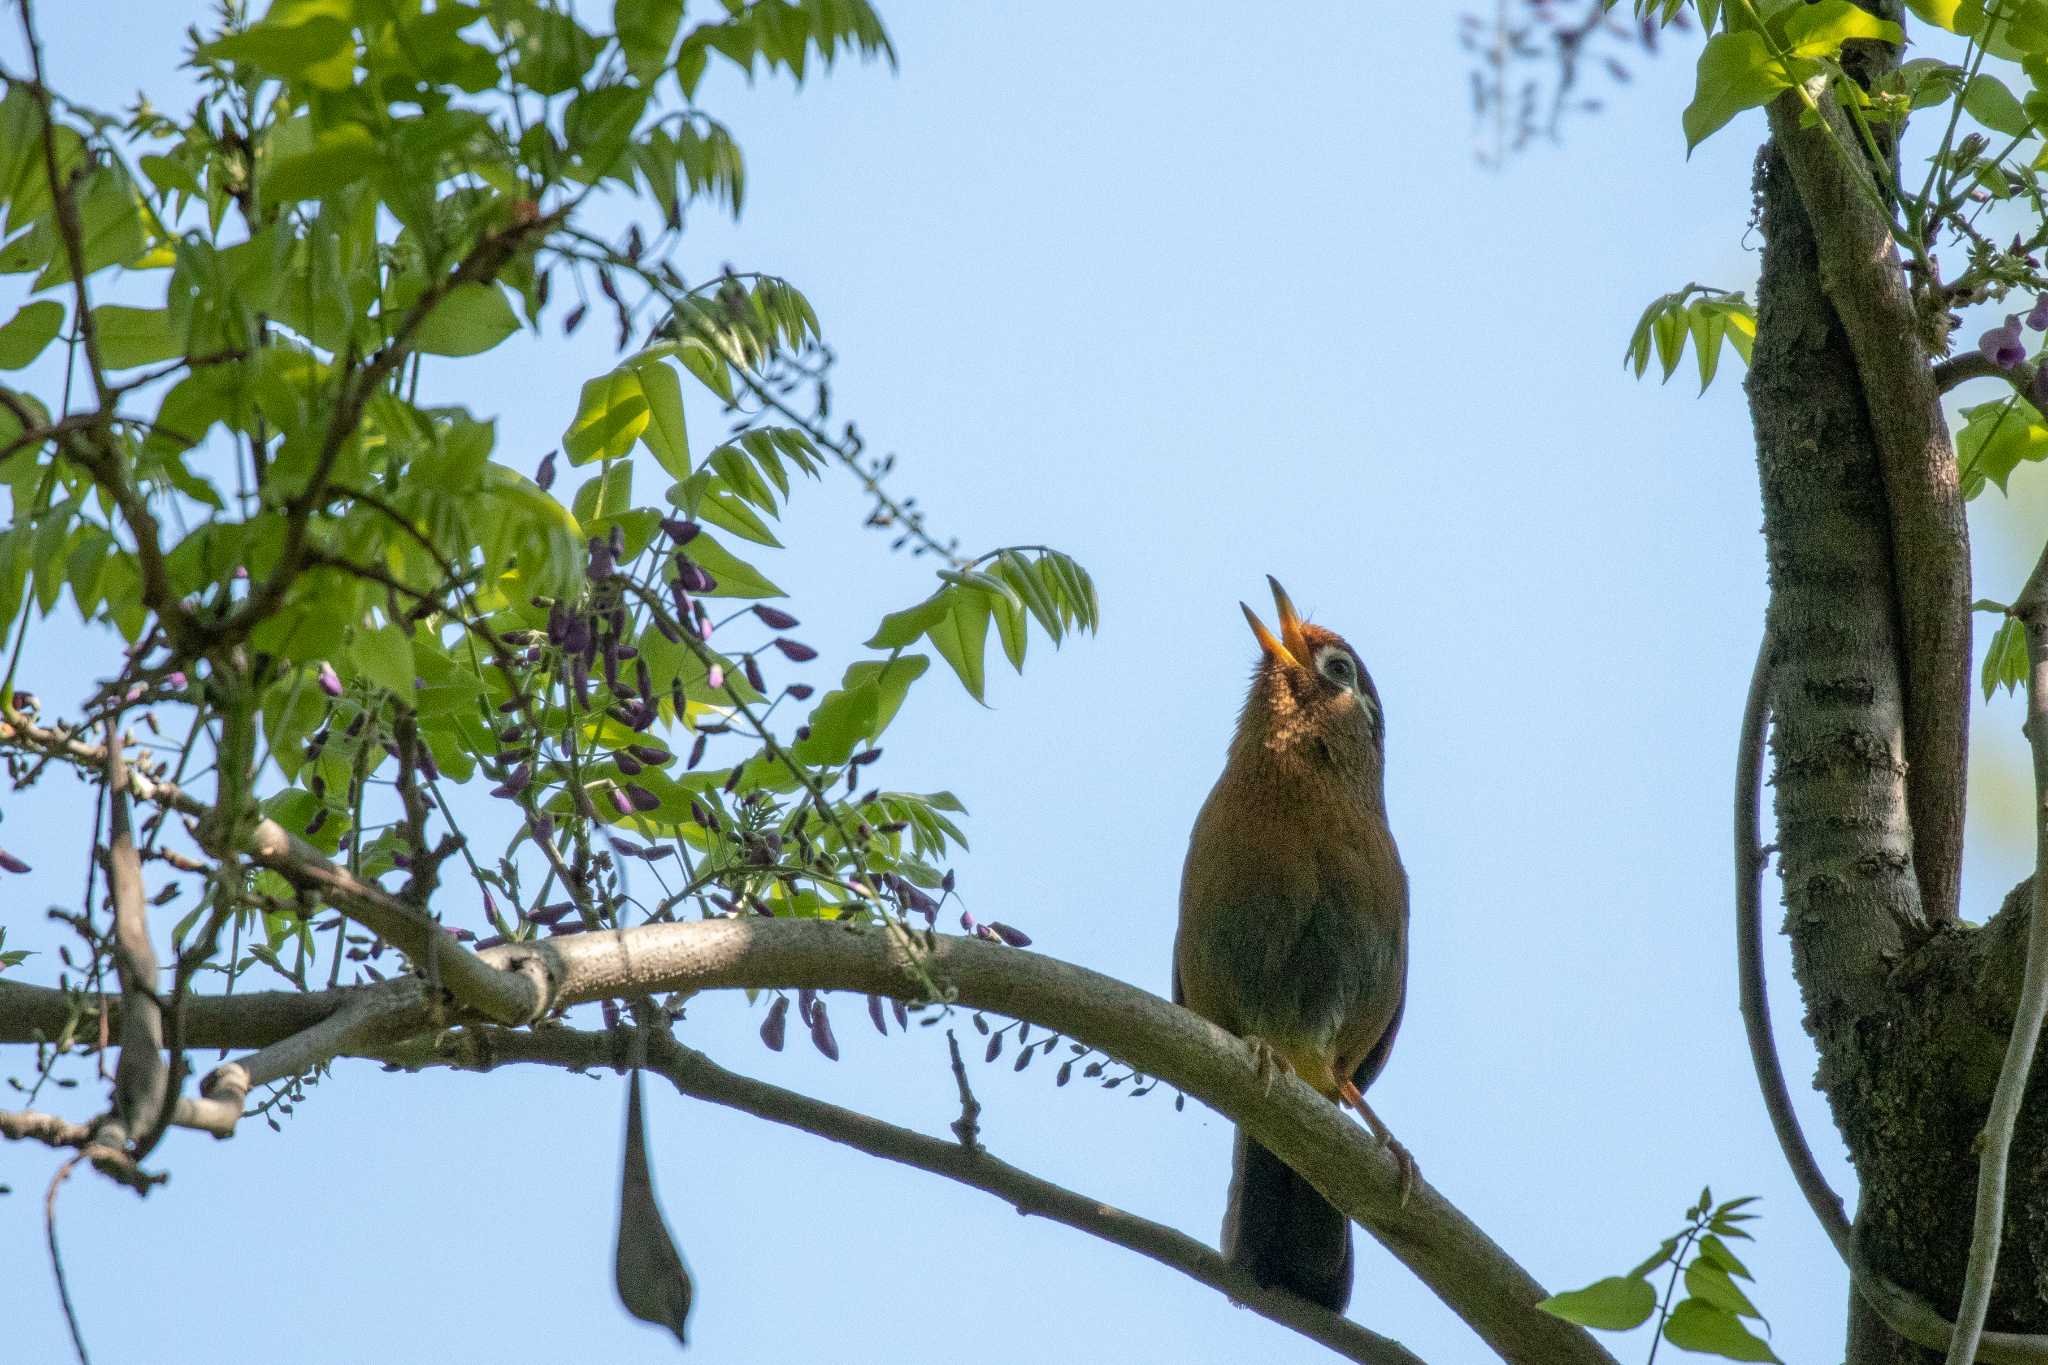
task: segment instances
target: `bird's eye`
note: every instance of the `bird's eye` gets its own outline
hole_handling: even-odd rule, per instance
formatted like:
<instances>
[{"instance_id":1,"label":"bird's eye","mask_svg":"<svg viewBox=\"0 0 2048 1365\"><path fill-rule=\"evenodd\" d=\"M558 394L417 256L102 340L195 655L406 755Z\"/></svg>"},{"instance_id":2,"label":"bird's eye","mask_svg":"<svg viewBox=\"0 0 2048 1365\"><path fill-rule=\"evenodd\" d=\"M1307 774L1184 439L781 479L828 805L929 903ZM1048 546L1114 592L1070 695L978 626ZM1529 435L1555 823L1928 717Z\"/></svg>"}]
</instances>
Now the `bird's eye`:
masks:
<instances>
[{"instance_id":1,"label":"bird's eye","mask_svg":"<svg viewBox=\"0 0 2048 1365\"><path fill-rule=\"evenodd\" d=\"M1350 688L1356 684L1356 673L1354 665L1347 653L1337 649L1330 649L1325 652L1320 662L1320 670L1325 677L1343 687Z\"/></svg>"}]
</instances>

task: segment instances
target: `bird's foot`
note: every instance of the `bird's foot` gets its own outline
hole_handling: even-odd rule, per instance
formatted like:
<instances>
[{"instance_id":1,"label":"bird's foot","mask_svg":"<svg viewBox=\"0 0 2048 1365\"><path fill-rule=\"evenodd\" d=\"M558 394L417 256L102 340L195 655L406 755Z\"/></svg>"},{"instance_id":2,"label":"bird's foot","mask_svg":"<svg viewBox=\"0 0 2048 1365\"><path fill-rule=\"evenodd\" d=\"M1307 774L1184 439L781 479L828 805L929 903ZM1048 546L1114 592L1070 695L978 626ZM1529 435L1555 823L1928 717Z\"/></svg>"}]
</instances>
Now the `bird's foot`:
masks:
<instances>
[{"instance_id":1,"label":"bird's foot","mask_svg":"<svg viewBox=\"0 0 2048 1365\"><path fill-rule=\"evenodd\" d=\"M1339 1080L1338 1090L1340 1099L1359 1113L1382 1146L1396 1162L1399 1173L1399 1206L1405 1209L1411 1197L1418 1178L1418 1167L1413 1156L1392 1134L1367 1103L1357 1085L1348 1078Z\"/></svg>"},{"instance_id":2,"label":"bird's foot","mask_svg":"<svg viewBox=\"0 0 2048 1365\"><path fill-rule=\"evenodd\" d=\"M1253 1035L1244 1040L1251 1051L1257 1076L1263 1088L1269 1091L1276 1078L1292 1073L1292 1067L1285 1057L1263 1038Z\"/></svg>"}]
</instances>

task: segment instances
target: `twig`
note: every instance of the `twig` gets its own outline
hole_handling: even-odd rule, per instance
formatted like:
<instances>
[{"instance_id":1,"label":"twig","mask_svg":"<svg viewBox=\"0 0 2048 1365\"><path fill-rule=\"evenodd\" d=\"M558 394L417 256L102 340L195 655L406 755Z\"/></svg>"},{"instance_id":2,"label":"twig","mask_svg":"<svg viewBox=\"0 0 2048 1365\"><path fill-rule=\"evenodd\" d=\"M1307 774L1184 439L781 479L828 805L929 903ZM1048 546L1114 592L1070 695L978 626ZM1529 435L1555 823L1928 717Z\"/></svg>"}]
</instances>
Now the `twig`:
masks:
<instances>
[{"instance_id":1,"label":"twig","mask_svg":"<svg viewBox=\"0 0 2048 1365\"><path fill-rule=\"evenodd\" d=\"M1261 1287L1247 1273L1188 1235L1045 1180L972 1147L930 1136L726 1070L657 1029L647 1034L647 1069L666 1078L679 1092L823 1137L877 1157L941 1175L1006 1200L1023 1215L1046 1217L1159 1262L1350 1359L1372 1365L1424 1365L1404 1346L1294 1295ZM440 1065L485 1069L504 1062L623 1069L631 1063L621 1039L610 1033L561 1029L518 1031L491 1028L465 1031L439 1050L413 1044L387 1058L409 1066Z\"/></svg>"},{"instance_id":2,"label":"twig","mask_svg":"<svg viewBox=\"0 0 2048 1365\"><path fill-rule=\"evenodd\" d=\"M2032 751L2036 801L2037 863L2033 879L2033 903L2020 996L2002 1067L1978 1147L1980 1152L1974 1224L1956 1330L1947 1355L1948 1365L1968 1365L1975 1357L1993 1288L2004 1222L2010 1148L2048 1004L2048 704L2048 548L2044 551L2011 612L2023 625L2029 663L2026 731Z\"/></svg>"},{"instance_id":3,"label":"twig","mask_svg":"<svg viewBox=\"0 0 2048 1365\"><path fill-rule=\"evenodd\" d=\"M961 1108L960 1117L950 1125L962 1148L972 1154L984 1151L979 1140L979 1116L982 1108L972 1092L955 1033L950 1027L946 1033L950 1056L952 1074L956 1080Z\"/></svg>"},{"instance_id":4,"label":"twig","mask_svg":"<svg viewBox=\"0 0 2048 1365\"><path fill-rule=\"evenodd\" d=\"M1895 1333L1930 1350L1945 1350L1957 1337L1956 1329L1930 1303L1872 1269L1862 1257L1840 1199L1821 1172L1792 1107L1772 1031L1763 965L1761 913L1761 879L1765 864L1760 838L1760 799L1769 698L1771 644L1768 635L1761 646L1745 709L1738 756L1735 802L1735 837L1738 975L1742 1017L1765 1106L1786 1161L1803 1196L1851 1276L1853 1288ZM2048 1336L1995 1332L1981 1334L1975 1357L1984 1365L2048 1365Z\"/></svg>"},{"instance_id":5,"label":"twig","mask_svg":"<svg viewBox=\"0 0 2048 1365\"><path fill-rule=\"evenodd\" d=\"M2028 397L2035 379L2036 367L2030 366L2001 367L1979 352L1971 351L1936 363L1932 369L1937 392L1944 394L1966 382L1980 378L1998 378L2006 380L2023 398Z\"/></svg>"},{"instance_id":6,"label":"twig","mask_svg":"<svg viewBox=\"0 0 2048 1365\"><path fill-rule=\"evenodd\" d=\"M113 1145L125 1147L130 1141L160 1130L158 1120L167 1098L162 1002L157 993L158 960L148 930L145 895L130 813L128 770L122 739L112 719L104 731L104 784L108 806L108 880L114 915L114 957L123 996L121 1050L115 1072L116 1124L110 1124L105 1136Z\"/></svg>"},{"instance_id":7,"label":"twig","mask_svg":"<svg viewBox=\"0 0 2048 1365\"><path fill-rule=\"evenodd\" d=\"M75 1167L85 1157L82 1153L65 1161L54 1174L44 1201L46 1240L52 1268L66 1321L80 1365L90 1365L90 1359L70 1294L56 1235L56 1199L60 1188Z\"/></svg>"}]
</instances>

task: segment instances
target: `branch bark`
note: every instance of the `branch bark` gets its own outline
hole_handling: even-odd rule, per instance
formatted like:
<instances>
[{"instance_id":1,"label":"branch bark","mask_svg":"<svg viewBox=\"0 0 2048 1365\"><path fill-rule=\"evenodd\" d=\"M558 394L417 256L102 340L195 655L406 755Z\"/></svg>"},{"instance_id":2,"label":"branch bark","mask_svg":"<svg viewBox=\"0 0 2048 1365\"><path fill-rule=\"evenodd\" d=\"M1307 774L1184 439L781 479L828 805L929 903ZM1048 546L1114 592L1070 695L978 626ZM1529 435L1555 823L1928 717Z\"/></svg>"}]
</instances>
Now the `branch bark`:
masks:
<instances>
[{"instance_id":1,"label":"branch bark","mask_svg":"<svg viewBox=\"0 0 2048 1365\"><path fill-rule=\"evenodd\" d=\"M1109 977L1043 956L974 939L837 924L748 918L643 926L498 947L477 955L491 969L543 976L557 1006L610 998L723 988L807 987L924 1000L923 978L944 983L952 1002L1032 1021L1103 1051L1208 1103L1294 1166L1408 1266L1503 1359L1514 1365L1613 1365L1613 1358L1584 1331L1535 1309L1545 1290L1463 1214L1421 1181L1403 1205L1397 1164L1372 1137L1296 1079L1263 1077L1246 1045L1189 1012ZM246 1010L252 1027L274 1030L281 1014L278 1002L261 994L229 1001L193 1000L193 1043L232 1031L237 1012ZM22 1037L29 1019L50 1025L72 1006L61 992L0 985L0 1040ZM377 1024L388 1038L429 1029L428 1001L399 1002L396 982L386 984L392 1007ZM318 1050L298 1042L301 1057ZM336 992L350 1000L370 992Z\"/></svg>"},{"instance_id":2,"label":"branch bark","mask_svg":"<svg viewBox=\"0 0 2048 1365\"><path fill-rule=\"evenodd\" d=\"M1971 647L1969 539L1956 462L1931 364L1889 225L1836 150L1858 144L1831 94L1818 93L1824 126L1802 127L1799 92L1786 92L1769 107L1771 135L1812 227L1820 285L1853 353L1863 407L1879 460L1892 552L1886 575L1895 583L1904 683L1905 741L1913 855L1921 912L1934 921L1952 921L1958 913L1963 822Z\"/></svg>"}]
</instances>

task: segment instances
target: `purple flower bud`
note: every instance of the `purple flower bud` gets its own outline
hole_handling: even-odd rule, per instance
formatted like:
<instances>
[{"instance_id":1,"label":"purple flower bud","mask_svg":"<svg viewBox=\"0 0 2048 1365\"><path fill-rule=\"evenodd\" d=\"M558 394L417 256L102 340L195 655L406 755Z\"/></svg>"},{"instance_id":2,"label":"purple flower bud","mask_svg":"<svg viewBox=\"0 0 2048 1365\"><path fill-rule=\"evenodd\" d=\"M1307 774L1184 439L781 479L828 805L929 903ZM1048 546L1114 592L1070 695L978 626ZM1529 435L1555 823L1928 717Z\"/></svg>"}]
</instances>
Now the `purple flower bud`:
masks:
<instances>
[{"instance_id":1,"label":"purple flower bud","mask_svg":"<svg viewBox=\"0 0 2048 1365\"><path fill-rule=\"evenodd\" d=\"M2038 296L2025 318L2026 326L2037 331L2048 330L2048 295Z\"/></svg>"},{"instance_id":2,"label":"purple flower bud","mask_svg":"<svg viewBox=\"0 0 2048 1365\"><path fill-rule=\"evenodd\" d=\"M594 538L589 545L588 576L595 581L601 581L611 577L615 568L614 557L608 543Z\"/></svg>"},{"instance_id":3,"label":"purple flower bud","mask_svg":"<svg viewBox=\"0 0 2048 1365\"><path fill-rule=\"evenodd\" d=\"M765 691L765 680L754 656L750 653L742 657L742 663L744 672L751 686L758 692Z\"/></svg>"},{"instance_id":4,"label":"purple flower bud","mask_svg":"<svg viewBox=\"0 0 2048 1365\"><path fill-rule=\"evenodd\" d=\"M811 1037L816 1048L827 1058L836 1062L840 1057L839 1049L830 1024L824 1004L821 1000L813 1009L810 1022Z\"/></svg>"},{"instance_id":5,"label":"purple flower bud","mask_svg":"<svg viewBox=\"0 0 2048 1365\"><path fill-rule=\"evenodd\" d=\"M795 628L800 624L797 618L776 608L763 604L756 604L751 608L755 615L772 630L787 630Z\"/></svg>"},{"instance_id":6,"label":"purple flower bud","mask_svg":"<svg viewBox=\"0 0 2048 1365\"><path fill-rule=\"evenodd\" d=\"M690 616L693 602L679 580L668 580L668 590L679 617L686 618Z\"/></svg>"},{"instance_id":7,"label":"purple flower bud","mask_svg":"<svg viewBox=\"0 0 2048 1365\"><path fill-rule=\"evenodd\" d=\"M722 790L728 794L734 792L738 786L746 764L742 761L734 766L723 785Z\"/></svg>"},{"instance_id":8,"label":"purple flower bud","mask_svg":"<svg viewBox=\"0 0 2048 1365\"><path fill-rule=\"evenodd\" d=\"M798 995L798 1014L800 1021L809 1026L817 1001L817 992L812 988L800 988Z\"/></svg>"},{"instance_id":9,"label":"purple flower bud","mask_svg":"<svg viewBox=\"0 0 2048 1365\"><path fill-rule=\"evenodd\" d=\"M987 928L1009 946L1016 948L1029 947L1033 940L1022 931L1001 922L990 922Z\"/></svg>"},{"instance_id":10,"label":"purple flower bud","mask_svg":"<svg viewBox=\"0 0 2048 1365\"><path fill-rule=\"evenodd\" d=\"M2004 325L1986 331L1979 340L1979 352L2001 369L2012 369L2026 359L2026 347L2021 334L2019 315L2011 314Z\"/></svg>"},{"instance_id":11,"label":"purple flower bud","mask_svg":"<svg viewBox=\"0 0 2048 1365\"><path fill-rule=\"evenodd\" d=\"M645 764L660 765L671 761L673 755L666 749L652 744L638 744L631 746L632 753Z\"/></svg>"},{"instance_id":12,"label":"purple flower bud","mask_svg":"<svg viewBox=\"0 0 2048 1365\"><path fill-rule=\"evenodd\" d=\"M689 753L686 765L686 769L695 769L703 758L707 744L708 737L700 733L696 738Z\"/></svg>"},{"instance_id":13,"label":"purple flower bud","mask_svg":"<svg viewBox=\"0 0 2048 1365\"><path fill-rule=\"evenodd\" d=\"M619 750L614 753L613 758L620 772L627 776L638 775L643 769L644 765L627 750Z\"/></svg>"},{"instance_id":14,"label":"purple flower bud","mask_svg":"<svg viewBox=\"0 0 2048 1365\"><path fill-rule=\"evenodd\" d=\"M697 629L699 637L702 641L707 641L712 637L715 628L714 624L708 615L702 614L701 609L697 619Z\"/></svg>"},{"instance_id":15,"label":"purple flower bud","mask_svg":"<svg viewBox=\"0 0 2048 1365\"><path fill-rule=\"evenodd\" d=\"M878 1033L887 1036L887 1028L883 1012L881 997L871 994L867 997L869 1016Z\"/></svg>"},{"instance_id":16,"label":"purple flower bud","mask_svg":"<svg viewBox=\"0 0 2048 1365\"><path fill-rule=\"evenodd\" d=\"M965 932L974 932L977 926L977 922L971 912L963 910L960 916L960 928Z\"/></svg>"},{"instance_id":17,"label":"purple flower bud","mask_svg":"<svg viewBox=\"0 0 2048 1365\"><path fill-rule=\"evenodd\" d=\"M956 872L950 868L943 876L941 884L943 892L950 894L955 890L956 882Z\"/></svg>"},{"instance_id":18,"label":"purple flower bud","mask_svg":"<svg viewBox=\"0 0 2048 1365\"><path fill-rule=\"evenodd\" d=\"M707 674L707 683L710 689L714 691L723 689L725 676L723 666L713 663L709 668Z\"/></svg>"},{"instance_id":19,"label":"purple flower bud","mask_svg":"<svg viewBox=\"0 0 2048 1365\"><path fill-rule=\"evenodd\" d=\"M700 527L692 521L673 518L664 518L661 523L662 528L677 546L685 545L699 533Z\"/></svg>"},{"instance_id":20,"label":"purple flower bud","mask_svg":"<svg viewBox=\"0 0 2048 1365\"><path fill-rule=\"evenodd\" d=\"M635 657L633 661L635 665L634 680L639 695L651 704L654 699L651 672L646 660Z\"/></svg>"},{"instance_id":21,"label":"purple flower bud","mask_svg":"<svg viewBox=\"0 0 2048 1365\"><path fill-rule=\"evenodd\" d=\"M623 557L625 552L625 537L622 524L615 522L611 529L608 544L610 552L614 559Z\"/></svg>"},{"instance_id":22,"label":"purple flower bud","mask_svg":"<svg viewBox=\"0 0 2048 1365\"><path fill-rule=\"evenodd\" d=\"M534 838L544 842L550 840L554 831L554 821L552 817L544 814L531 816L528 823L529 830Z\"/></svg>"},{"instance_id":23,"label":"purple flower bud","mask_svg":"<svg viewBox=\"0 0 2048 1365\"><path fill-rule=\"evenodd\" d=\"M634 810L640 812L651 812L659 807L660 799L650 791L636 784L629 784L623 789Z\"/></svg>"},{"instance_id":24,"label":"purple flower bud","mask_svg":"<svg viewBox=\"0 0 2048 1365\"><path fill-rule=\"evenodd\" d=\"M607 999L601 1002L601 1013L605 1028L614 1030L620 1026L620 1013L616 1002Z\"/></svg>"},{"instance_id":25,"label":"purple flower bud","mask_svg":"<svg viewBox=\"0 0 2048 1365\"><path fill-rule=\"evenodd\" d=\"M430 781L437 781L440 776L437 765L430 750L423 746L418 751L418 766L421 773Z\"/></svg>"},{"instance_id":26,"label":"purple flower bud","mask_svg":"<svg viewBox=\"0 0 2048 1365\"><path fill-rule=\"evenodd\" d=\"M619 693L619 663L616 649L607 647L602 653L602 667L607 688L614 694Z\"/></svg>"},{"instance_id":27,"label":"purple flower bud","mask_svg":"<svg viewBox=\"0 0 2048 1365\"><path fill-rule=\"evenodd\" d=\"M540 461L535 478L536 485L543 491L550 489L555 479L555 463L557 452L551 449Z\"/></svg>"},{"instance_id":28,"label":"purple flower bud","mask_svg":"<svg viewBox=\"0 0 2048 1365\"><path fill-rule=\"evenodd\" d=\"M851 765L857 767L872 763L880 757L882 752L881 748L873 748L853 755L849 761Z\"/></svg>"},{"instance_id":29,"label":"purple flower bud","mask_svg":"<svg viewBox=\"0 0 2048 1365\"><path fill-rule=\"evenodd\" d=\"M654 618L654 626L665 639L672 643L681 643L682 635L675 625L668 620L665 613L657 613Z\"/></svg>"},{"instance_id":30,"label":"purple flower bud","mask_svg":"<svg viewBox=\"0 0 2048 1365\"><path fill-rule=\"evenodd\" d=\"M341 681L330 662L323 660L318 669L318 684L324 693L332 697L340 697L344 689Z\"/></svg>"},{"instance_id":31,"label":"purple flower bud","mask_svg":"<svg viewBox=\"0 0 2048 1365\"><path fill-rule=\"evenodd\" d=\"M31 870L30 866L16 856L4 850L0 850L0 869L13 874L26 874Z\"/></svg>"},{"instance_id":32,"label":"purple flower bud","mask_svg":"<svg viewBox=\"0 0 2048 1365\"><path fill-rule=\"evenodd\" d=\"M167 677L167 681L171 687L182 690L188 686L188 679L186 673L182 670L173 670Z\"/></svg>"},{"instance_id":33,"label":"purple flower bud","mask_svg":"<svg viewBox=\"0 0 2048 1365\"><path fill-rule=\"evenodd\" d=\"M769 642L789 659L801 663L817 658L817 651L809 646L783 637L778 637Z\"/></svg>"},{"instance_id":34,"label":"purple flower bud","mask_svg":"<svg viewBox=\"0 0 2048 1365\"><path fill-rule=\"evenodd\" d=\"M788 1000L787 996L778 996L771 1004L760 1030L762 1040L771 1050L782 1051L785 1041Z\"/></svg>"},{"instance_id":35,"label":"purple flower bud","mask_svg":"<svg viewBox=\"0 0 2048 1365\"><path fill-rule=\"evenodd\" d=\"M813 695L814 689L810 684L794 684L785 689L790 696L796 700L801 701L807 700Z\"/></svg>"}]
</instances>

